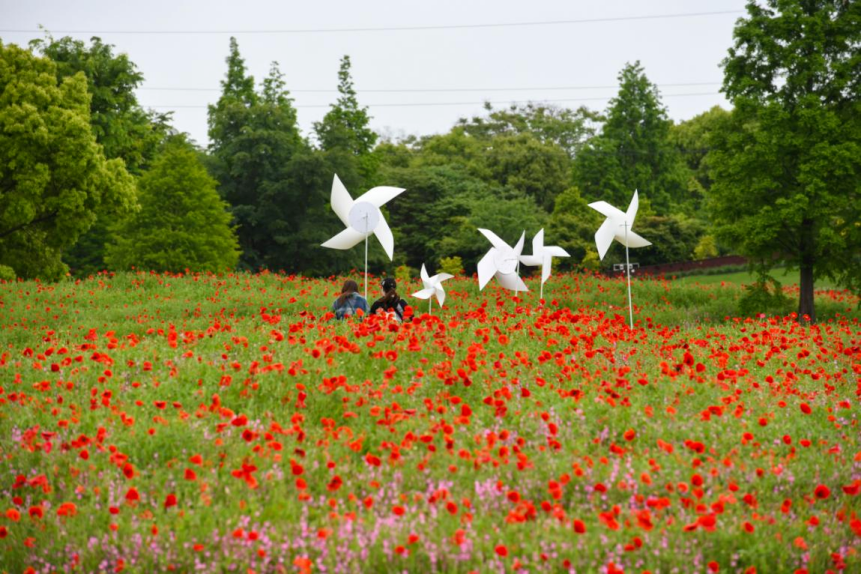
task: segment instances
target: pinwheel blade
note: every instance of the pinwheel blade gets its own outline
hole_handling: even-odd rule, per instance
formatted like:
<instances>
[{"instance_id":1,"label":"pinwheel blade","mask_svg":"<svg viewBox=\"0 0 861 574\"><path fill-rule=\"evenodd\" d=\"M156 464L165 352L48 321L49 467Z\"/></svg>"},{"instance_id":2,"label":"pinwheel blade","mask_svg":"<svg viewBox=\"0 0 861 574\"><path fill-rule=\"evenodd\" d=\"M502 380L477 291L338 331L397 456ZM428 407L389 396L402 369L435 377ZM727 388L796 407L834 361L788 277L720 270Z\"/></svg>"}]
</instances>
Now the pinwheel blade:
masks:
<instances>
[{"instance_id":1,"label":"pinwheel blade","mask_svg":"<svg viewBox=\"0 0 861 574\"><path fill-rule=\"evenodd\" d=\"M636 216L638 209L639 202L638 197L638 192L636 189L629 206L626 215L626 221L629 227L629 229L633 227Z\"/></svg>"},{"instance_id":2,"label":"pinwheel blade","mask_svg":"<svg viewBox=\"0 0 861 574\"><path fill-rule=\"evenodd\" d=\"M427 272L425 264L422 264L422 267L420 272L420 276L423 282L423 284L427 285L431 280Z\"/></svg>"},{"instance_id":3,"label":"pinwheel blade","mask_svg":"<svg viewBox=\"0 0 861 574\"><path fill-rule=\"evenodd\" d=\"M570 257L569 253L561 247L555 246L548 246L544 248L544 254L546 255L548 254L553 257Z\"/></svg>"},{"instance_id":4,"label":"pinwheel blade","mask_svg":"<svg viewBox=\"0 0 861 574\"><path fill-rule=\"evenodd\" d=\"M485 236L496 249L503 250L510 248L510 246L493 232L489 230L480 228L478 230Z\"/></svg>"},{"instance_id":5,"label":"pinwheel blade","mask_svg":"<svg viewBox=\"0 0 861 574\"><path fill-rule=\"evenodd\" d=\"M515 255L519 258L521 254L524 246L525 238L525 231L523 231L521 237L518 242L514 248Z\"/></svg>"},{"instance_id":6,"label":"pinwheel blade","mask_svg":"<svg viewBox=\"0 0 861 574\"><path fill-rule=\"evenodd\" d=\"M443 307L446 295L444 290L441 285L436 288L436 297L440 307Z\"/></svg>"},{"instance_id":7,"label":"pinwheel blade","mask_svg":"<svg viewBox=\"0 0 861 574\"><path fill-rule=\"evenodd\" d=\"M435 288L429 287L431 288L425 288L412 294L412 296L421 299L428 299L435 294Z\"/></svg>"},{"instance_id":8,"label":"pinwheel blade","mask_svg":"<svg viewBox=\"0 0 861 574\"><path fill-rule=\"evenodd\" d=\"M349 226L349 213L353 205L353 201L345 187L340 180L335 174L333 181L331 193L331 205L333 210L345 226Z\"/></svg>"},{"instance_id":9,"label":"pinwheel blade","mask_svg":"<svg viewBox=\"0 0 861 574\"><path fill-rule=\"evenodd\" d=\"M376 207L379 208L387 202L401 194L406 189L387 186L378 186L369 190L356 200L370 203Z\"/></svg>"},{"instance_id":10,"label":"pinwheel blade","mask_svg":"<svg viewBox=\"0 0 861 574\"><path fill-rule=\"evenodd\" d=\"M496 269L493 258L493 250L491 249L479 262L477 267L479 282L479 287L481 291L491 279L496 272Z\"/></svg>"},{"instance_id":11,"label":"pinwheel blade","mask_svg":"<svg viewBox=\"0 0 861 574\"><path fill-rule=\"evenodd\" d=\"M636 248L643 247L651 245L651 242L650 242L637 234L629 230L627 233L627 246L630 248ZM624 246L625 242L625 234L620 234L619 239Z\"/></svg>"},{"instance_id":12,"label":"pinwheel blade","mask_svg":"<svg viewBox=\"0 0 861 574\"><path fill-rule=\"evenodd\" d=\"M542 264L542 257L535 255L526 255L519 258L521 263L527 266L536 266Z\"/></svg>"},{"instance_id":13,"label":"pinwheel blade","mask_svg":"<svg viewBox=\"0 0 861 574\"><path fill-rule=\"evenodd\" d=\"M609 218L624 218L625 214L621 211L613 206L604 201L599 201L588 204L589 207L597 211L603 215Z\"/></svg>"},{"instance_id":14,"label":"pinwheel blade","mask_svg":"<svg viewBox=\"0 0 861 574\"><path fill-rule=\"evenodd\" d=\"M552 257L545 253L544 259L542 263L541 275L542 279L541 280L542 284L546 282L549 278L551 274L552 266Z\"/></svg>"},{"instance_id":15,"label":"pinwheel blade","mask_svg":"<svg viewBox=\"0 0 861 574\"><path fill-rule=\"evenodd\" d=\"M431 278L431 280L437 282L435 283L439 283L446 280L451 279L455 276L454 275L446 273L439 273Z\"/></svg>"},{"instance_id":16,"label":"pinwheel blade","mask_svg":"<svg viewBox=\"0 0 861 574\"><path fill-rule=\"evenodd\" d=\"M349 227L340 233L321 245L324 247L343 250L350 249L362 241L365 237L365 235Z\"/></svg>"},{"instance_id":17,"label":"pinwheel blade","mask_svg":"<svg viewBox=\"0 0 861 574\"><path fill-rule=\"evenodd\" d=\"M373 232L381 244L391 261L393 257L394 241L392 233L384 217L381 216L379 222Z\"/></svg>"},{"instance_id":18,"label":"pinwheel blade","mask_svg":"<svg viewBox=\"0 0 861 574\"><path fill-rule=\"evenodd\" d=\"M616 225L613 218L608 217L599 228L595 235L596 246L597 246L599 257L602 260L616 235Z\"/></svg>"},{"instance_id":19,"label":"pinwheel blade","mask_svg":"<svg viewBox=\"0 0 861 574\"><path fill-rule=\"evenodd\" d=\"M532 242L533 248L533 255L539 256L542 251L544 247L544 229L542 228L534 237Z\"/></svg>"},{"instance_id":20,"label":"pinwheel blade","mask_svg":"<svg viewBox=\"0 0 861 574\"><path fill-rule=\"evenodd\" d=\"M515 273L507 274L497 273L496 276L501 286L512 291L528 291L528 288L519 276Z\"/></svg>"}]
</instances>

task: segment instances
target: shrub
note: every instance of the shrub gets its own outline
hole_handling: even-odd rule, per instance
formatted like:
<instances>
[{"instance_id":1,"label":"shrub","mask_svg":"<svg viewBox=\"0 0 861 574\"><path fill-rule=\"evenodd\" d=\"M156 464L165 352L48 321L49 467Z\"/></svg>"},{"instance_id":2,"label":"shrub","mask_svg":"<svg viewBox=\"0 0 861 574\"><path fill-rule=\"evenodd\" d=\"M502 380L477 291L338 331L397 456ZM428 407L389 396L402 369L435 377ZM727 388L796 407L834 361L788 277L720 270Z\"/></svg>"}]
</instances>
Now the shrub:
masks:
<instances>
[{"instance_id":1,"label":"shrub","mask_svg":"<svg viewBox=\"0 0 861 574\"><path fill-rule=\"evenodd\" d=\"M455 256L451 257L445 257L440 260L440 265L439 272L448 273L456 276L464 274L462 260L460 256Z\"/></svg>"}]
</instances>

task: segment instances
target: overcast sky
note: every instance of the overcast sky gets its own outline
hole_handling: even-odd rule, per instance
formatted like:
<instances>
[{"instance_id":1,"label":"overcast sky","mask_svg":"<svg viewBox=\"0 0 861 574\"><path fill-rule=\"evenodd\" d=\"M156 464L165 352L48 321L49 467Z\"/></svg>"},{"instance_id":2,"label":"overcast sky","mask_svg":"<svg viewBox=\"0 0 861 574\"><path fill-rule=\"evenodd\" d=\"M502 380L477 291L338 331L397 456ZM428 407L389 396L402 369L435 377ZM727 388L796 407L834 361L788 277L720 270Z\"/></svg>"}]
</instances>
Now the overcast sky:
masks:
<instances>
[{"instance_id":1,"label":"overcast sky","mask_svg":"<svg viewBox=\"0 0 861 574\"><path fill-rule=\"evenodd\" d=\"M743 15L745 0L607 0L597 1L499 0L492 1L438 0L431 2L389 1L276 1L150 0L142 3L119 0L0 0L0 39L22 45L41 34L34 32L40 24L58 37L69 35L86 40L95 34L129 56L146 77L138 98L143 106L174 112L174 126L202 144L207 143L206 105L218 99L220 82L225 74L230 35L235 35L248 69L258 83L267 74L271 60L277 60L295 99L301 126L306 135L335 99L339 59L349 53L360 103L370 107L373 129L394 136L446 132L459 118L482 114L482 102L556 101L556 105L603 110L616 91L617 75L625 63L640 60L650 80L658 84L671 118L685 120L716 105L728 106L719 91L722 75L719 65L731 44L734 21ZM452 27L420 30L330 31L360 28ZM570 23L508 26L480 26L561 21ZM128 33L121 32L182 31L174 34Z\"/></svg>"}]
</instances>

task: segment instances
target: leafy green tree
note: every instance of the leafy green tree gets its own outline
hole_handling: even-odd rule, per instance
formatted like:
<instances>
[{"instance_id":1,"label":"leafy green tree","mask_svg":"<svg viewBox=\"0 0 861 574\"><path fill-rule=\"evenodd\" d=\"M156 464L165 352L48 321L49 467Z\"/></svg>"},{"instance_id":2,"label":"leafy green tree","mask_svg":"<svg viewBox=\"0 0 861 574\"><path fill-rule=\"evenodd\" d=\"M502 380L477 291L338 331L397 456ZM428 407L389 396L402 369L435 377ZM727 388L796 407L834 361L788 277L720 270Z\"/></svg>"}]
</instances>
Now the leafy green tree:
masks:
<instances>
[{"instance_id":1,"label":"leafy green tree","mask_svg":"<svg viewBox=\"0 0 861 574\"><path fill-rule=\"evenodd\" d=\"M167 144L150 169L139 180L139 198L142 209L119 226L116 242L108 246L107 261L112 269L124 270L134 268L146 270L180 272L188 269L194 271L225 271L233 268L239 259L238 242L230 224L231 217L227 205L216 192L216 181L210 177L194 149L181 137L175 137Z\"/></svg>"},{"instance_id":2,"label":"leafy green tree","mask_svg":"<svg viewBox=\"0 0 861 574\"><path fill-rule=\"evenodd\" d=\"M314 124L314 129L321 148L328 152L338 151L356 162L356 169L361 179L357 184L369 186L373 183L378 168L375 156L371 153L377 141L378 136L369 126L371 118L366 107L359 105L351 74L351 60L346 54L342 59L338 75L339 80L338 87L339 97L321 121Z\"/></svg>"},{"instance_id":3,"label":"leafy green tree","mask_svg":"<svg viewBox=\"0 0 861 574\"><path fill-rule=\"evenodd\" d=\"M136 207L134 183L120 159L106 159L91 130L86 77L82 73L65 78L58 85L56 65L47 58L41 58L17 46L0 44L0 139L0 267L11 268L21 278L59 279L67 270L60 257L95 221L97 213L125 213Z\"/></svg>"},{"instance_id":4,"label":"leafy green tree","mask_svg":"<svg viewBox=\"0 0 861 574\"><path fill-rule=\"evenodd\" d=\"M486 116L479 116L468 119L462 118L457 122L466 134L481 140L486 140L501 136L528 134L547 144L554 144L564 150L570 158L575 157L588 139L594 135L596 122L600 119L599 115L583 107L574 110L532 103L521 105L514 104L505 109L494 110L490 103L485 103Z\"/></svg>"},{"instance_id":5,"label":"leafy green tree","mask_svg":"<svg viewBox=\"0 0 861 574\"><path fill-rule=\"evenodd\" d=\"M601 132L598 136L592 138L574 159L574 182L588 201L603 200L619 206L626 206L636 188L642 197L648 198L656 209L664 213L683 210L691 199L686 183L688 177L678 152L667 139L671 123L661 102L657 87L649 81L638 61L625 66L619 75L620 88L617 97L611 100Z\"/></svg>"},{"instance_id":6,"label":"leafy green tree","mask_svg":"<svg viewBox=\"0 0 861 574\"><path fill-rule=\"evenodd\" d=\"M544 143L528 133L517 135L495 137L487 153L487 167L493 179L501 185L514 188L533 198L537 204L549 212L553 210L555 197L568 186L570 177L570 161L561 147L551 143Z\"/></svg>"},{"instance_id":7,"label":"leafy green tree","mask_svg":"<svg viewBox=\"0 0 861 574\"><path fill-rule=\"evenodd\" d=\"M857 262L861 244L857 223L861 202L861 3L839 0L772 0L747 3L748 16L736 22L734 44L724 62L724 90L736 108L729 119L722 120L712 134L709 162L714 180L710 200L718 237L761 264L764 270L783 262L800 269L799 315L815 320L814 283L818 277L829 276L857 288L861 286L861 267Z\"/></svg>"},{"instance_id":8,"label":"leafy green tree","mask_svg":"<svg viewBox=\"0 0 861 574\"><path fill-rule=\"evenodd\" d=\"M220 185L219 191L231 206L242 252L241 265L252 270L263 268L295 270L295 266L284 255L284 246L290 243L293 232L304 223L305 212L309 199L307 190L294 184L290 173L293 157L306 152L308 147L299 134L295 109L277 63L272 64L268 77L263 81L260 93L255 92L253 78L248 76L235 39L231 38L226 79L222 83L222 94L217 103L209 108L210 168Z\"/></svg>"},{"instance_id":9,"label":"leafy green tree","mask_svg":"<svg viewBox=\"0 0 861 574\"><path fill-rule=\"evenodd\" d=\"M708 193L711 188L712 182L709 164L709 138L711 133L721 121L729 116L730 112L716 106L690 119L671 126L669 133L669 140L679 152L689 171L688 189L692 190L698 208L701 201Z\"/></svg>"},{"instance_id":10,"label":"leafy green tree","mask_svg":"<svg viewBox=\"0 0 861 574\"><path fill-rule=\"evenodd\" d=\"M588 207L588 203L584 200L576 187L571 187L556 197L553 211L549 219L545 237L547 244L559 245L569 253L570 258L562 258L553 263L560 269L571 269L582 264L592 254L597 258L594 236L603 219L599 213Z\"/></svg>"},{"instance_id":11,"label":"leafy green tree","mask_svg":"<svg viewBox=\"0 0 861 574\"><path fill-rule=\"evenodd\" d=\"M53 60L56 65L58 82L81 71L87 78L87 89L90 96L90 121L93 133L108 159L121 158L132 175L139 175L148 166L169 130L170 115L144 110L138 102L135 91L143 82L143 76L126 54L114 52L114 45L103 43L99 37L91 37L90 44L68 37L56 39L49 35L45 38L31 42L31 49ZM108 214L104 217L97 217L96 223L78 239L74 246L64 252L63 259L75 273L85 275L105 269L105 245L112 240L111 223L114 219Z\"/></svg>"}]
</instances>

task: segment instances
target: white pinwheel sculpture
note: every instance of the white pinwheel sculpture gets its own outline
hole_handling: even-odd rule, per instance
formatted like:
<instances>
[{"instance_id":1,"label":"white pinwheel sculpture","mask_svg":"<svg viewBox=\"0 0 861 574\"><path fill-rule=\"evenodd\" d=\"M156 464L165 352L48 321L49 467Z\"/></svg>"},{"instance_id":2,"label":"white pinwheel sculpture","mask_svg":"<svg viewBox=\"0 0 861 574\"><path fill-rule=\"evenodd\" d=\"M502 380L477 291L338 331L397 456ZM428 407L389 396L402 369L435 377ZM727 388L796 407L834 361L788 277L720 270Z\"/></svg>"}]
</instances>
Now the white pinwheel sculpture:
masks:
<instances>
[{"instance_id":1,"label":"white pinwheel sculpture","mask_svg":"<svg viewBox=\"0 0 861 574\"><path fill-rule=\"evenodd\" d=\"M629 259L629 248L637 248L651 245L651 243L632 231L632 229L638 208L638 193L636 189L627 211L623 212L603 201L590 203L589 206L607 217L596 233L595 237L600 259L602 260L614 239L626 246L626 261L625 270L627 278L627 283L630 327L633 328L633 319L630 274L631 276L631 267Z\"/></svg>"},{"instance_id":2,"label":"white pinwheel sculpture","mask_svg":"<svg viewBox=\"0 0 861 574\"><path fill-rule=\"evenodd\" d=\"M533 251L532 255L520 256L520 262L528 266L541 266L541 279L540 298L543 299L543 285L551 275L552 261L552 257L567 257L571 256L562 248L557 246L544 246L544 230L542 229L533 237Z\"/></svg>"},{"instance_id":3,"label":"white pinwheel sculpture","mask_svg":"<svg viewBox=\"0 0 861 574\"><path fill-rule=\"evenodd\" d=\"M412 296L422 299L428 299L430 304L430 312L432 315L432 302L434 295L437 299L440 307L442 308L445 298L445 292L442 286L442 282L453 277L453 275L446 273L440 273L431 277L427 273L424 263L421 270L421 277L424 289L412 294Z\"/></svg>"},{"instance_id":4,"label":"white pinwheel sculpture","mask_svg":"<svg viewBox=\"0 0 861 574\"><path fill-rule=\"evenodd\" d=\"M392 233L380 210L381 206L402 193L406 189L386 186L372 188L354 201L336 174L335 174L331 192L331 205L333 210L346 227L344 231L322 244L323 247L344 250L352 248L363 240L365 241L365 295L367 299L367 261L368 237L373 233L378 239L389 258L393 258L394 241Z\"/></svg>"},{"instance_id":5,"label":"white pinwheel sculpture","mask_svg":"<svg viewBox=\"0 0 861 574\"><path fill-rule=\"evenodd\" d=\"M519 276L517 270L520 256L524 245L525 231L522 235L514 249L490 230L478 228L478 230L489 240L493 247L489 251L478 263L478 272L480 291L495 276L502 287L514 291L528 291L528 288Z\"/></svg>"},{"instance_id":6,"label":"white pinwheel sculpture","mask_svg":"<svg viewBox=\"0 0 861 574\"><path fill-rule=\"evenodd\" d=\"M626 213L603 201L590 203L589 206L605 216L605 220L596 233L595 237L599 255L602 260L614 239L618 241L627 247L634 248L649 246L651 243L632 231L632 229L638 208L638 193L636 190Z\"/></svg>"}]
</instances>

